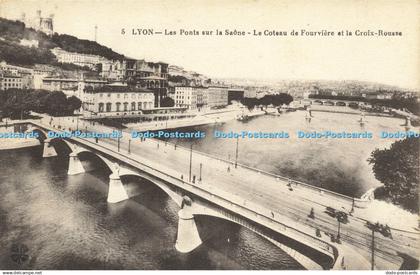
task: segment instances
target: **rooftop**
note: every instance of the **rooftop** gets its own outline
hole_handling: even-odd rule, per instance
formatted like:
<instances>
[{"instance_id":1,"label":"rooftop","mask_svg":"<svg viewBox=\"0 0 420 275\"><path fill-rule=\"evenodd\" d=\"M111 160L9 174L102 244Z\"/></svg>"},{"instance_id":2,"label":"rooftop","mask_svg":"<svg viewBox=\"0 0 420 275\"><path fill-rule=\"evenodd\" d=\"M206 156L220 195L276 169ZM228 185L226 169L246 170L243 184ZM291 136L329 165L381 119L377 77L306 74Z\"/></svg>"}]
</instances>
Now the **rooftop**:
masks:
<instances>
[{"instance_id":1,"label":"rooftop","mask_svg":"<svg viewBox=\"0 0 420 275\"><path fill-rule=\"evenodd\" d=\"M91 93L153 93L152 91L145 89L136 88L124 85L117 85L113 84L115 85L105 85L101 87L97 87L93 89L86 89L86 92Z\"/></svg>"},{"instance_id":2,"label":"rooftop","mask_svg":"<svg viewBox=\"0 0 420 275\"><path fill-rule=\"evenodd\" d=\"M42 80L44 81L52 81L69 82L79 82L102 83L106 83L108 82L104 80L92 79L85 79L67 78L61 78L51 77L47 77Z\"/></svg>"}]
</instances>

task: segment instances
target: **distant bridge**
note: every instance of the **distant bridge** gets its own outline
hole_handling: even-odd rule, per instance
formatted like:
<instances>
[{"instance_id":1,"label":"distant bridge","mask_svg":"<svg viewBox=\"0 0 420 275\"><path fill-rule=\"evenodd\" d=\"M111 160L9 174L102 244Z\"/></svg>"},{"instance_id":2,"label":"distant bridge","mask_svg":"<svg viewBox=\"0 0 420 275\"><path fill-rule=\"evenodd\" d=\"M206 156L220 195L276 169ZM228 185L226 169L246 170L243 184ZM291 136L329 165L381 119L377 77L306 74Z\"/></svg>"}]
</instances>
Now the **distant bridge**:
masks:
<instances>
[{"instance_id":1,"label":"distant bridge","mask_svg":"<svg viewBox=\"0 0 420 275\"><path fill-rule=\"evenodd\" d=\"M356 107L361 106L366 104L365 102L361 101L337 100L339 99L319 99L309 98L311 99L307 99L301 100L305 103L306 102L311 105L316 105L335 106L352 106Z\"/></svg>"}]
</instances>

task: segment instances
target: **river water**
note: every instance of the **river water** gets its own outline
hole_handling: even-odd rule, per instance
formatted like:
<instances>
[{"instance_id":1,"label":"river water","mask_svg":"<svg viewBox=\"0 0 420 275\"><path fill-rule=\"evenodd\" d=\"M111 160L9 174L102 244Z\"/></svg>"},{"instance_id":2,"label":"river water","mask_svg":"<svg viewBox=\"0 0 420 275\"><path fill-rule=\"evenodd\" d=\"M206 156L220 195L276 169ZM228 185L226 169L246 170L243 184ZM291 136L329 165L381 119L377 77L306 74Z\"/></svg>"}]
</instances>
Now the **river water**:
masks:
<instances>
[{"instance_id":1,"label":"river water","mask_svg":"<svg viewBox=\"0 0 420 275\"><path fill-rule=\"evenodd\" d=\"M90 172L74 176L67 176L68 161L63 148L58 147L59 157L43 159L41 146L33 148L0 152L0 269L301 269L300 265L286 254L264 239L246 229L232 223L211 218L197 217L200 235L204 242L198 249L188 254L178 253L174 247L177 230L177 206L166 194L147 182L124 182L128 186L135 187L139 195L114 206L106 202L109 172L100 167ZM240 140L238 162L326 187L346 194L359 195L369 188L378 184L372 174L366 160L373 148L389 146L390 141L377 139L365 141L296 140L292 138L288 140ZM197 127L208 134L206 140L196 140L193 148L227 158L235 156L235 140L224 140L209 137L214 129L228 132L245 130L256 131L337 130L360 130L356 116L321 113L316 113L310 124L305 122L300 111L279 117L264 116L246 122L232 121L222 125ZM366 129L374 131L400 129L401 120L369 117ZM11 252L12 245L25 246L29 249L17 253L29 255L20 263L10 257L17 252ZM190 141L175 140L186 147Z\"/></svg>"},{"instance_id":2,"label":"river water","mask_svg":"<svg viewBox=\"0 0 420 275\"><path fill-rule=\"evenodd\" d=\"M321 112L313 112L313 117L310 122L306 121L304 112L298 111L276 116L267 115L253 118L248 121L230 121L224 124L185 128L181 131L205 131L206 139L175 139L169 140L187 148L193 142L193 149L235 161L236 151L236 139L232 138L223 139L214 137L214 132L218 131L227 133L244 131L257 132L288 132L290 137L286 139L255 139L249 138L239 139L238 150L238 162L253 167L269 172L318 186L340 193L351 196L359 197L371 188L381 185L374 177L371 167L367 161L373 150L389 147L396 139L379 139L380 131L394 132L399 131L405 131L403 119L367 116L365 125L361 126L359 122L360 116L349 114ZM330 131L339 132L372 132L373 139L298 139L297 131L312 132Z\"/></svg>"}]
</instances>

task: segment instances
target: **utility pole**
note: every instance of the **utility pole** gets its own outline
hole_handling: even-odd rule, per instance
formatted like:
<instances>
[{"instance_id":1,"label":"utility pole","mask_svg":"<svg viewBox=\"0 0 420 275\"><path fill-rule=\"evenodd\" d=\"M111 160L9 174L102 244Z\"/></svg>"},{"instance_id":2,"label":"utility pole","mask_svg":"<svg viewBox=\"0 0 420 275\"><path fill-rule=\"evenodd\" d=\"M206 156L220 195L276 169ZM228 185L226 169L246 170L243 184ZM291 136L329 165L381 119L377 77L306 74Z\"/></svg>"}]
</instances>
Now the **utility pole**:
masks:
<instances>
[{"instance_id":1,"label":"utility pole","mask_svg":"<svg viewBox=\"0 0 420 275\"><path fill-rule=\"evenodd\" d=\"M117 142L118 148L118 152L120 152L120 137L118 137Z\"/></svg>"},{"instance_id":2,"label":"utility pole","mask_svg":"<svg viewBox=\"0 0 420 275\"><path fill-rule=\"evenodd\" d=\"M203 181L202 180L202 163L200 163L200 169L199 182Z\"/></svg>"},{"instance_id":3,"label":"utility pole","mask_svg":"<svg viewBox=\"0 0 420 275\"><path fill-rule=\"evenodd\" d=\"M340 231L341 223L339 219L338 220L338 228L337 237L337 241L341 240L340 239Z\"/></svg>"},{"instance_id":4,"label":"utility pole","mask_svg":"<svg viewBox=\"0 0 420 275\"><path fill-rule=\"evenodd\" d=\"M131 152L131 139L129 139L128 142L128 154L132 153Z\"/></svg>"},{"instance_id":5,"label":"utility pole","mask_svg":"<svg viewBox=\"0 0 420 275\"><path fill-rule=\"evenodd\" d=\"M238 154L238 149L239 137L237 137L236 142L236 151L235 164L235 168L237 168L237 164Z\"/></svg>"},{"instance_id":6,"label":"utility pole","mask_svg":"<svg viewBox=\"0 0 420 275\"><path fill-rule=\"evenodd\" d=\"M189 170L189 182L191 182L191 178L192 166L192 150L193 144L191 144L190 147L190 155Z\"/></svg>"},{"instance_id":7,"label":"utility pole","mask_svg":"<svg viewBox=\"0 0 420 275\"><path fill-rule=\"evenodd\" d=\"M374 270L375 266L374 252L375 250L375 232L379 232L380 233L385 237L390 238L392 239L392 235L391 230L388 226L389 225L383 225L378 223L378 222L374 224L368 221L366 224L367 227L372 230L371 243L371 270Z\"/></svg>"},{"instance_id":8,"label":"utility pole","mask_svg":"<svg viewBox=\"0 0 420 275\"><path fill-rule=\"evenodd\" d=\"M374 240L374 235L375 229L376 228L372 227L372 233L371 248L371 270L374 270L374 251L375 247Z\"/></svg>"}]
</instances>

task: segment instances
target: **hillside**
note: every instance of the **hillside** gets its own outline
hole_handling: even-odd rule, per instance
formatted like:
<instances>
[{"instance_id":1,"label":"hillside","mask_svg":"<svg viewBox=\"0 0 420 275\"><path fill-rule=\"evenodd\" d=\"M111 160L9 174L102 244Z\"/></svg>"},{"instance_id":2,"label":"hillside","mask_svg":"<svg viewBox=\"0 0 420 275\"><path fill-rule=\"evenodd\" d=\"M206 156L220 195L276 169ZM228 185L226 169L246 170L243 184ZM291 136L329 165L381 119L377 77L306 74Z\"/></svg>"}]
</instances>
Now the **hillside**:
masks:
<instances>
[{"instance_id":1,"label":"hillside","mask_svg":"<svg viewBox=\"0 0 420 275\"><path fill-rule=\"evenodd\" d=\"M92 41L79 39L73 36L64 34L59 34L55 33L50 37L43 33L30 28L26 28L24 22L16 21L0 18L0 58L6 61L14 64L31 65L36 63L57 65L55 57L49 50L56 47L59 47L67 51L89 54L99 55L111 60L121 59L125 57L109 48ZM19 43L23 39L32 40L36 40L40 43L38 48L19 45Z\"/></svg>"}]
</instances>

